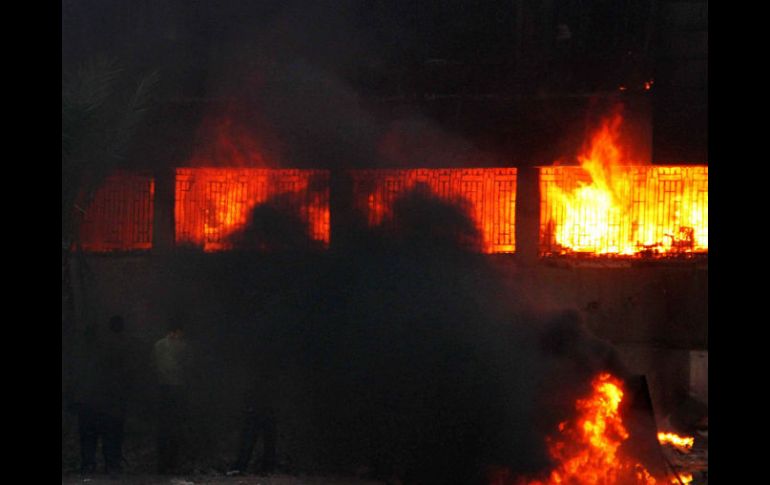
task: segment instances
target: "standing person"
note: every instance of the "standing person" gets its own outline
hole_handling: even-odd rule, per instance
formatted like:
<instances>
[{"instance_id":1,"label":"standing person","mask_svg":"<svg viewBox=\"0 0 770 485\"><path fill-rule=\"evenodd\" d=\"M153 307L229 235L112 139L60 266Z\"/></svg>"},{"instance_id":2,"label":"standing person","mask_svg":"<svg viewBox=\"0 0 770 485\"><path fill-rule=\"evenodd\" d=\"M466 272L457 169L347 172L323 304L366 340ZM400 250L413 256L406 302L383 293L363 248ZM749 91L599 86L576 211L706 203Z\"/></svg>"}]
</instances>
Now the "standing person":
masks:
<instances>
[{"instance_id":1,"label":"standing person","mask_svg":"<svg viewBox=\"0 0 770 485\"><path fill-rule=\"evenodd\" d=\"M260 472L266 474L274 472L276 464L276 430L275 413L269 393L274 391L265 379L261 376L252 381L251 385L245 393L242 422L237 459L230 468L227 475L232 475L244 473L248 467L255 446L261 437L263 447L260 465Z\"/></svg>"},{"instance_id":2,"label":"standing person","mask_svg":"<svg viewBox=\"0 0 770 485\"><path fill-rule=\"evenodd\" d=\"M183 439L184 427L187 423L189 375L191 359L190 353L181 324L178 320L172 323L166 336L154 343L154 357L158 382L158 432L157 436L158 458L158 472L163 474L175 471L179 466L179 457Z\"/></svg>"},{"instance_id":3,"label":"standing person","mask_svg":"<svg viewBox=\"0 0 770 485\"><path fill-rule=\"evenodd\" d=\"M121 316L115 315L109 319L109 331L100 342L96 342L95 334L89 332L89 356L82 384L78 410L81 451L81 473L93 473L96 468L96 449L101 438L106 473L115 474L122 471L124 429L126 406L132 385L128 359L128 349L123 337L124 321Z\"/></svg>"}]
</instances>

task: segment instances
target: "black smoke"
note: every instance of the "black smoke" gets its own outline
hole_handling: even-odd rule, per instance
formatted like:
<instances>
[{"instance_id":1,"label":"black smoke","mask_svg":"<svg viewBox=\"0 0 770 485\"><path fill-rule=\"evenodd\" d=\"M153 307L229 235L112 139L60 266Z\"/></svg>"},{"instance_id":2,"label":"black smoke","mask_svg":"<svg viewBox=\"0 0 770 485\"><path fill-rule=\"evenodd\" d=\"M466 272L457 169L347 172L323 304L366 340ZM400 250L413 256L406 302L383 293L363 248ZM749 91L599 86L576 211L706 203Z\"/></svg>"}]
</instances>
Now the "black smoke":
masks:
<instances>
[{"instance_id":1,"label":"black smoke","mask_svg":"<svg viewBox=\"0 0 770 485\"><path fill-rule=\"evenodd\" d=\"M356 474L383 479L397 477L407 483L480 483L488 466L505 466L517 474L534 473L549 467L544 437L574 411L574 399L587 391L591 379L601 370L624 372L611 347L589 335L576 312L528 312L523 281L518 292L510 292L510 277L478 251L478 233L464 206L436 198L418 186L394 203L394 226L370 228L343 246L317 252L310 244L301 221L290 219L280 199L255 207L250 225L232 240L245 245L221 254L175 254L171 263L173 278L189 279L174 292L175 305L184 308L197 358L195 449L190 465L221 470L235 454L240 412L246 398L274 407L278 424L279 467L286 471L337 474Z\"/></svg>"},{"instance_id":2,"label":"black smoke","mask_svg":"<svg viewBox=\"0 0 770 485\"><path fill-rule=\"evenodd\" d=\"M582 329L579 315L529 311L529 281L516 281L516 271L504 273L479 251L479 233L463 204L442 201L419 189L402 197L394 206L398 222L394 229L357 227L355 236L328 251L316 251L290 201L278 198L256 207L245 230L232 238L236 250L209 255L189 247L152 259L159 276L147 286L156 321L181 313L195 355L188 468L223 471L234 455L244 398L270 402L277 412L279 468L291 472L359 473L378 478L397 477L408 483L473 483L481 480L485 466L501 464L522 475L548 467L543 438L567 414L596 371L615 364L612 351ZM363 96L356 80L364 58L371 74L383 60L404 57L405 76L438 51L430 47L400 50L400 46L429 39L400 21L431 25L430 10L390 17L390 27L403 34L388 40L390 47L377 51L368 42L388 36L384 25L358 25L337 2L293 2L287 7L266 8L254 14L232 5L194 22L155 32L141 53L166 64L164 94L178 104L185 96L207 100L186 115L197 128L210 116L228 115L275 158L276 166L314 168L478 166L495 163L492 157L415 107L419 103L383 104ZM148 364L134 394L135 446L152 450L153 376ZM174 131L161 143L173 147L174 163L182 164L186 136ZM161 326L146 329L141 355L147 363L152 342L164 334ZM187 65L171 62L181 51L198 57ZM152 457L134 461L137 470L152 469ZM474 48L449 48L448 52L471 58ZM173 131L166 119L157 126ZM198 143L210 143L204 130Z\"/></svg>"}]
</instances>

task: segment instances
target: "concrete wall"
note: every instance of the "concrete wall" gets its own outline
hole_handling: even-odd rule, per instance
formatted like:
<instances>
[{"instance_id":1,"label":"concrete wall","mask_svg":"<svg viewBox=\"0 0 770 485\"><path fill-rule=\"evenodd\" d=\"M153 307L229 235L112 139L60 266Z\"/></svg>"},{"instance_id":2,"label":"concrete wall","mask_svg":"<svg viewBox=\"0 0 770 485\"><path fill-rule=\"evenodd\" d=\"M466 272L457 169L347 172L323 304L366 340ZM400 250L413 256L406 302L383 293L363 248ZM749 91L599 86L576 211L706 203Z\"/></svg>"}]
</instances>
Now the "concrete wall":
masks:
<instances>
[{"instance_id":1,"label":"concrete wall","mask_svg":"<svg viewBox=\"0 0 770 485\"><path fill-rule=\"evenodd\" d=\"M707 363L704 371L703 352L708 350L708 269L705 265L685 264L674 266L664 264L621 268L557 267L544 260L534 264L524 264L514 255L496 255L488 259L503 274L506 284L499 297L520 300L523 307L538 310L578 309L584 317L588 328L597 336L615 345L628 366L635 372L647 375L654 403L659 408L670 409L683 394L693 392L707 400ZM180 264L184 264L184 254L172 258L148 254L127 256L92 256L88 258L88 280L81 322L97 323L106 321L110 315L117 313L124 315L136 336L149 343L163 335L165 323L181 302L190 318L200 319L203 325L217 325L218 314L227 303L215 304L217 288L196 276L201 263L215 267L220 256L215 254L198 255L190 261L189 272L179 272ZM253 289L270 294L269 281L265 281L266 287ZM324 266L324 257L318 255L317 265ZM311 257L305 264L314 264Z\"/></svg>"},{"instance_id":2,"label":"concrete wall","mask_svg":"<svg viewBox=\"0 0 770 485\"><path fill-rule=\"evenodd\" d=\"M627 262L590 261L581 263L568 259L541 259L538 255L538 204L517 203L517 253L513 255L492 255L484 258L502 277L500 300L517 299L523 308L546 311L576 309L580 311L589 329L597 336L615 345L632 371L648 376L653 400L657 407L664 409L674 406L681 395L691 392L707 397L707 363L705 370L700 352L708 351L708 258L677 261L641 261ZM158 175L154 250L141 254L90 254L81 265L82 274L77 272L80 325L104 323L113 313L122 314L137 337L150 343L164 334L166 321L180 308L215 335L217 322L225 318L233 299L230 294L240 289L217 287L217 280L206 275L227 273L228 254L206 254L173 248L173 202L170 171ZM260 300L280 299L281 285L275 281L276 275L291 274L292 268L280 269L282 259L266 256L263 276L255 275L241 286ZM537 169L520 167L518 179L518 201L538 200ZM302 261L283 260L305 272L322 271L330 258L323 254L301 256ZM298 305L313 304L312 298L298 298Z\"/></svg>"}]
</instances>

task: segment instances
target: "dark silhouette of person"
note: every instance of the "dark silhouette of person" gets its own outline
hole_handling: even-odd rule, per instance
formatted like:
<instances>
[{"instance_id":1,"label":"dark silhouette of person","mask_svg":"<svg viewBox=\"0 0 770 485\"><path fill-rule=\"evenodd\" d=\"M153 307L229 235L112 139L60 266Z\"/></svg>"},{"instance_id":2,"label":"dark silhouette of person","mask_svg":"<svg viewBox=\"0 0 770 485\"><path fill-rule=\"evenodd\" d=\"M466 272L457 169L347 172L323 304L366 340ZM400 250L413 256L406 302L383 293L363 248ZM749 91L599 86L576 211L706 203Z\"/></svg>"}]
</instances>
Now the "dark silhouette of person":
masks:
<instances>
[{"instance_id":1,"label":"dark silhouette of person","mask_svg":"<svg viewBox=\"0 0 770 485\"><path fill-rule=\"evenodd\" d=\"M180 464L180 453L183 443L187 423L188 409L189 377L191 361L190 351L180 321L174 321L170 326L168 333L154 344L154 357L158 383L157 434L158 472L162 474L171 473L177 470Z\"/></svg>"},{"instance_id":2,"label":"dark silhouette of person","mask_svg":"<svg viewBox=\"0 0 770 485\"><path fill-rule=\"evenodd\" d=\"M78 405L79 429L81 452L81 473L93 473L96 469L96 451L101 438L106 472L112 474L121 472L123 459L122 452L126 406L132 385L128 359L128 350L123 338L124 321L121 316L115 315L109 319L109 332L98 342L93 328L85 335L88 355L84 372L81 399Z\"/></svg>"},{"instance_id":3,"label":"dark silhouette of person","mask_svg":"<svg viewBox=\"0 0 770 485\"><path fill-rule=\"evenodd\" d=\"M563 361L567 364L569 370L575 374L580 381L588 382L601 371L610 372L616 377L624 380L632 375L621 359L617 350L608 342L597 337L589 331L582 315L577 310L566 310L552 316L547 323L540 340L540 347L546 354Z\"/></svg>"},{"instance_id":4,"label":"dark silhouette of person","mask_svg":"<svg viewBox=\"0 0 770 485\"><path fill-rule=\"evenodd\" d=\"M265 377L266 373L260 373L259 377L255 378L244 394L242 424L239 441L239 447L236 459L228 471L229 475L244 473L247 469L257 442L261 439L263 447L261 460L259 466L260 473L267 474L274 472L276 465L276 424L275 411L269 394L271 386Z\"/></svg>"}]
</instances>

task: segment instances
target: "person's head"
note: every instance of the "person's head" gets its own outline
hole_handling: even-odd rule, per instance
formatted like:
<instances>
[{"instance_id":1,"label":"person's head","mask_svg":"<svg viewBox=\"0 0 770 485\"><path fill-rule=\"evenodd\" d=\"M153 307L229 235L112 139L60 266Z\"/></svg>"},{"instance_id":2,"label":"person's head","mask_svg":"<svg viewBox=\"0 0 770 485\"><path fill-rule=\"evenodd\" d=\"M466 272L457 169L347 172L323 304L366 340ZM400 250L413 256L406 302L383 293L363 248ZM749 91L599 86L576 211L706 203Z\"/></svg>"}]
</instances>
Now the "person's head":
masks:
<instances>
[{"instance_id":1,"label":"person's head","mask_svg":"<svg viewBox=\"0 0 770 485\"><path fill-rule=\"evenodd\" d=\"M180 315L174 315L169 321L167 327L167 335L172 338L182 338L184 335L184 325L183 320Z\"/></svg>"},{"instance_id":2,"label":"person's head","mask_svg":"<svg viewBox=\"0 0 770 485\"><path fill-rule=\"evenodd\" d=\"M109 320L109 327L113 332L118 333L122 332L124 328L124 321L122 317L118 315L113 315Z\"/></svg>"},{"instance_id":3,"label":"person's head","mask_svg":"<svg viewBox=\"0 0 770 485\"><path fill-rule=\"evenodd\" d=\"M573 352L580 341L585 338L582 319L578 312L573 310L566 310L550 317L546 324L545 328L540 340L541 349L549 354L559 356L564 356Z\"/></svg>"}]
</instances>

